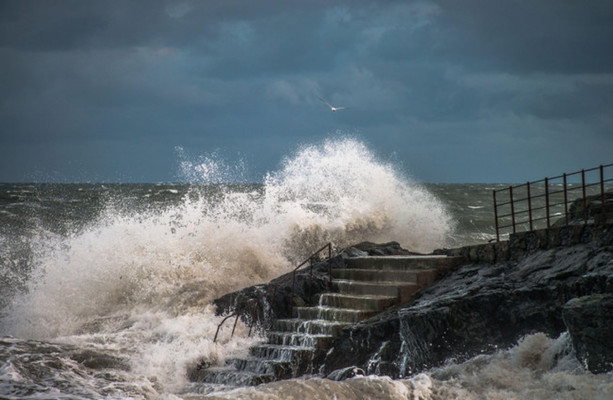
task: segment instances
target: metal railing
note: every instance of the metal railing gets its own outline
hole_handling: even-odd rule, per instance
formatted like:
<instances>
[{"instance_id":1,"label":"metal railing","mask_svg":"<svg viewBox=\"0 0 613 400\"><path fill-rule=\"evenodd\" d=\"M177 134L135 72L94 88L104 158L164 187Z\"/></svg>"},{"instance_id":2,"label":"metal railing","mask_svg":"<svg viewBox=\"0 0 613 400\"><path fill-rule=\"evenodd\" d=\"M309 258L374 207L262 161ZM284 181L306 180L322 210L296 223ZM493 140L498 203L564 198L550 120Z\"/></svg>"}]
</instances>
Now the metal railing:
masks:
<instances>
[{"instance_id":1,"label":"metal railing","mask_svg":"<svg viewBox=\"0 0 613 400\"><path fill-rule=\"evenodd\" d=\"M315 252L293 270L290 277L289 275L268 288L265 292L261 294L256 298L249 301L240 309L226 316L218 325L213 342L216 342L220 330L224 323L230 318L235 317L234 325L233 326L231 336L231 338L234 334L239 317L246 312L259 304L272 292L272 296L271 303L273 303L278 288L280 284L285 282L291 277L292 281L292 298L294 298L296 278L296 272L307 263L310 263L310 269L309 273L310 277L310 295L312 294L313 280L313 261L319 254L325 250L328 250L328 284L332 287L332 267L331 263L332 257L332 244L330 242ZM250 336L256 320L251 320L249 326L249 331L248 335Z\"/></svg>"},{"instance_id":2,"label":"metal railing","mask_svg":"<svg viewBox=\"0 0 613 400\"><path fill-rule=\"evenodd\" d=\"M593 168L531 182L493 191L494 210L496 234L496 240L500 242L500 235L507 233L515 233L519 230L530 231L540 228L552 227L552 219L562 219L567 226L570 222L569 205L578 199L582 199L582 216L584 223L588 223L588 197L600 195L600 199L602 206L602 214L606 212L605 184L613 181L613 163Z\"/></svg>"}]
</instances>

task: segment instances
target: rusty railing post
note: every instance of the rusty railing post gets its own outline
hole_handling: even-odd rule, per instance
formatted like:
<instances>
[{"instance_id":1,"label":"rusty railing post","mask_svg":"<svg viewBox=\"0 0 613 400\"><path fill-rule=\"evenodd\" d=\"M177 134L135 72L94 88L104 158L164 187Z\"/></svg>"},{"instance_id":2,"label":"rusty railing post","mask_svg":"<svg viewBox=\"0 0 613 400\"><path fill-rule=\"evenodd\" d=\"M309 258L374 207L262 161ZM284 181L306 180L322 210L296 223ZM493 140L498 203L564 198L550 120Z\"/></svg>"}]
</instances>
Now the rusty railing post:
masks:
<instances>
[{"instance_id":1,"label":"rusty railing post","mask_svg":"<svg viewBox=\"0 0 613 400\"><path fill-rule=\"evenodd\" d=\"M588 224L587 223L588 218L587 201L586 191L585 178L585 171L583 168L581 171L582 181L582 185L583 203L584 223Z\"/></svg>"},{"instance_id":2,"label":"rusty railing post","mask_svg":"<svg viewBox=\"0 0 613 400\"><path fill-rule=\"evenodd\" d=\"M563 187L564 199L565 215L566 225L570 224L569 223L568 206L568 202L567 183L567 175L565 172L563 175Z\"/></svg>"},{"instance_id":3,"label":"rusty railing post","mask_svg":"<svg viewBox=\"0 0 613 400\"><path fill-rule=\"evenodd\" d=\"M498 211L497 213L497 210L496 191L497 190L493 190L494 213L495 219L496 239L497 243L498 242L500 241L499 232Z\"/></svg>"},{"instance_id":4,"label":"rusty railing post","mask_svg":"<svg viewBox=\"0 0 613 400\"><path fill-rule=\"evenodd\" d=\"M550 226L550 210L549 191L549 183L548 178L545 178L545 195L546 207L547 227L549 230Z\"/></svg>"},{"instance_id":5,"label":"rusty railing post","mask_svg":"<svg viewBox=\"0 0 613 400\"><path fill-rule=\"evenodd\" d=\"M232 337L233 337L237 323L238 319L239 319L239 315L237 313L235 320L232 331L231 336Z\"/></svg>"},{"instance_id":6,"label":"rusty railing post","mask_svg":"<svg viewBox=\"0 0 613 400\"><path fill-rule=\"evenodd\" d=\"M513 191L513 187L511 185L509 188L510 197L511 213L512 221L513 233L516 233L515 212L514 207Z\"/></svg>"},{"instance_id":7,"label":"rusty railing post","mask_svg":"<svg viewBox=\"0 0 613 400\"><path fill-rule=\"evenodd\" d=\"M533 231L533 225L532 210L531 195L530 186L530 182L526 182L527 190L528 209L529 217L529 221L530 231Z\"/></svg>"},{"instance_id":8,"label":"rusty railing post","mask_svg":"<svg viewBox=\"0 0 613 400\"><path fill-rule=\"evenodd\" d=\"M600 165L600 178L601 198L601 206L603 218L603 223L606 223L606 219L605 214L606 214L605 199L604 177L604 169L603 165Z\"/></svg>"},{"instance_id":9,"label":"rusty railing post","mask_svg":"<svg viewBox=\"0 0 613 400\"><path fill-rule=\"evenodd\" d=\"M218 324L218 325L215 336L214 337L213 343L215 343L217 339L219 332L223 323L223 321L225 321L225 318L222 322L222 323Z\"/></svg>"}]
</instances>

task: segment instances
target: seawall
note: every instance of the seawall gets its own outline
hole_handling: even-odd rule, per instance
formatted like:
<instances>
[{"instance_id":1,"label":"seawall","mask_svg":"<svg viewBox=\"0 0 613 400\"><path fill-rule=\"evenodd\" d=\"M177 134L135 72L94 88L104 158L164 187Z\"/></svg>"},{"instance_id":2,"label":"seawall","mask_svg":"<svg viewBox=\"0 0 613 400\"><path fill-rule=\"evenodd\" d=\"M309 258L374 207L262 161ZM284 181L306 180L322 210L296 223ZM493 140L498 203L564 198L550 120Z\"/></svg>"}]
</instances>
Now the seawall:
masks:
<instances>
[{"instance_id":1,"label":"seawall","mask_svg":"<svg viewBox=\"0 0 613 400\"><path fill-rule=\"evenodd\" d=\"M567 247L579 244L596 243L611 243L613 239L613 224L578 224L511 234L508 241L495 242L450 249L437 249L432 254L443 254L451 256L460 256L472 263L481 264L492 264L497 262L518 261L527 255L536 251L562 247Z\"/></svg>"}]
</instances>

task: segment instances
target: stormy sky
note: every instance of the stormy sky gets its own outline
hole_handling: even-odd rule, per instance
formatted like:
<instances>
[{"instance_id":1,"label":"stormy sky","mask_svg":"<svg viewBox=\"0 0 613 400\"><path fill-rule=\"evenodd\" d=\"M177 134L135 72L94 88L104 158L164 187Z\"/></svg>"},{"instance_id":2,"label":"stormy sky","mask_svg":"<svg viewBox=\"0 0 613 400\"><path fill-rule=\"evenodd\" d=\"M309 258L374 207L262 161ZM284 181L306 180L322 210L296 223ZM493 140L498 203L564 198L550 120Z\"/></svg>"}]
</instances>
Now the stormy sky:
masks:
<instances>
[{"instance_id":1,"label":"stormy sky","mask_svg":"<svg viewBox=\"0 0 613 400\"><path fill-rule=\"evenodd\" d=\"M244 166L243 180L259 181L301 146L349 135L365 143L382 160L394 163L408 175L425 182L522 182L613 162L613 2L564 0L493 1L489 0L376 1L241 1L235 0L213 1L28 1L0 1L0 182L157 182L186 180L179 167L182 160L217 159L232 171L234 165ZM317 97L350 110L331 112Z\"/></svg>"}]
</instances>

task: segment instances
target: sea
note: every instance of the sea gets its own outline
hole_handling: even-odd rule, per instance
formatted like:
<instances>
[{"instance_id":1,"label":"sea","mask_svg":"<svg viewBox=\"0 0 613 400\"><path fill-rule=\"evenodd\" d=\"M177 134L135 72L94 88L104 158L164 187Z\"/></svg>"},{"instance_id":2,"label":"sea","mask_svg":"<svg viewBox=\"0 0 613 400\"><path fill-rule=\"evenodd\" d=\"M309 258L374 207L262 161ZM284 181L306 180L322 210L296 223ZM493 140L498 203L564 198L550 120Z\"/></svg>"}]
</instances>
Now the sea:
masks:
<instances>
[{"instance_id":1,"label":"sea","mask_svg":"<svg viewBox=\"0 0 613 400\"><path fill-rule=\"evenodd\" d=\"M214 388L188 381L187 370L202 360L215 364L246 354L250 346L263 339L239 323L235 335L212 342L220 318L211 302L223 294L269 280L288 271L325 243L331 242L336 252L361 241L382 242L397 241L406 249L422 253L496 240L492 190L508 187L508 183L476 184L443 184L418 182L396 164L380 160L362 141L344 137L302 147L282 161L278 170L266 173L258 183L241 183L223 161L206 156L181 162L182 183L0 183L0 399L10 399L548 399L613 399L613 375L590 373L576 360L567 333L555 338L538 333L524 337L516 345L460 363L450 360L443 366L400 379L381 376L361 376L338 382L315 375L252 387Z\"/></svg>"}]
</instances>

